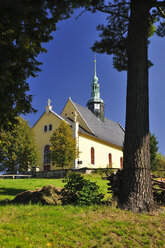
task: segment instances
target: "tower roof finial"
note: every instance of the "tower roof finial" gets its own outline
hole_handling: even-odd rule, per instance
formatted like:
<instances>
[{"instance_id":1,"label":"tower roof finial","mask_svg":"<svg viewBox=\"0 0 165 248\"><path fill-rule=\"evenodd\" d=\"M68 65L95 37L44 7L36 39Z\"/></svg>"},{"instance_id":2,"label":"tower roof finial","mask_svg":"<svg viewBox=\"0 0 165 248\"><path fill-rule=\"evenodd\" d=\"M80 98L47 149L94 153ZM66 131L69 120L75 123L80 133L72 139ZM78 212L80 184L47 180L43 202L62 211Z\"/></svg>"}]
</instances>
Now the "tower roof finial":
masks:
<instances>
[{"instance_id":1,"label":"tower roof finial","mask_svg":"<svg viewBox=\"0 0 165 248\"><path fill-rule=\"evenodd\" d=\"M94 55L94 63L96 63L96 55Z\"/></svg>"},{"instance_id":2,"label":"tower roof finial","mask_svg":"<svg viewBox=\"0 0 165 248\"><path fill-rule=\"evenodd\" d=\"M93 81L96 85L98 82L98 78L96 74L96 55L94 55L94 74Z\"/></svg>"}]
</instances>

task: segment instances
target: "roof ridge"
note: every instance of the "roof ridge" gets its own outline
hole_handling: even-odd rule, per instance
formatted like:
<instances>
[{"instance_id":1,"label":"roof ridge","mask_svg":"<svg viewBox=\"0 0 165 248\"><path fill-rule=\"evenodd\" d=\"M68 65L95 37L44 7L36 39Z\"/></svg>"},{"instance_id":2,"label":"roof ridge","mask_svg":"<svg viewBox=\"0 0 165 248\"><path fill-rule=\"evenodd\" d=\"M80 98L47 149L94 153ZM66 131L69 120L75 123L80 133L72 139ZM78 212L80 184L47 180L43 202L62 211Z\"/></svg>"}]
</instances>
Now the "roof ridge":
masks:
<instances>
[{"instance_id":1,"label":"roof ridge","mask_svg":"<svg viewBox=\"0 0 165 248\"><path fill-rule=\"evenodd\" d=\"M125 130L123 126L118 122L117 121L118 124L125 133Z\"/></svg>"},{"instance_id":2,"label":"roof ridge","mask_svg":"<svg viewBox=\"0 0 165 248\"><path fill-rule=\"evenodd\" d=\"M51 112L55 115L62 120L67 122L69 124L63 117L52 110L49 111Z\"/></svg>"}]
</instances>

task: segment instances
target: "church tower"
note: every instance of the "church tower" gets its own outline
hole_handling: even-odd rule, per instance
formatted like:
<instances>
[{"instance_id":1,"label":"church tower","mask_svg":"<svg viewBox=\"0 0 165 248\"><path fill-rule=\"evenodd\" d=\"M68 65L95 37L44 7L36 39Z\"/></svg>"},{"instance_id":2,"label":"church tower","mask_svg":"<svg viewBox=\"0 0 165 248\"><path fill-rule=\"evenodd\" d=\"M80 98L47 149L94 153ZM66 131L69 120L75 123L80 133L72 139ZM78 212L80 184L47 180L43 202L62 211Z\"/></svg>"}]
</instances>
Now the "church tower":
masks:
<instances>
[{"instance_id":1,"label":"church tower","mask_svg":"<svg viewBox=\"0 0 165 248\"><path fill-rule=\"evenodd\" d=\"M94 61L94 73L93 82L91 86L91 98L88 100L87 105L88 109L89 109L96 115L99 120L100 118L100 121L104 122L104 102L100 97L100 93L98 81L98 78L96 74L96 58Z\"/></svg>"}]
</instances>

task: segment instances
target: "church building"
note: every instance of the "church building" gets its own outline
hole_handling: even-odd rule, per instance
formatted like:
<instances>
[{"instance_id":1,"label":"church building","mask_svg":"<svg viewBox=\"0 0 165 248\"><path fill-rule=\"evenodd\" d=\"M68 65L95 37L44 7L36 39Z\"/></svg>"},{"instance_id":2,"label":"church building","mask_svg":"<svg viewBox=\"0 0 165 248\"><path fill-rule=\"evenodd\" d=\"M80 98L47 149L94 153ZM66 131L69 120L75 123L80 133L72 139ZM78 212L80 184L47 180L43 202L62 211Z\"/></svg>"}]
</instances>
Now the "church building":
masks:
<instances>
[{"instance_id":1,"label":"church building","mask_svg":"<svg viewBox=\"0 0 165 248\"><path fill-rule=\"evenodd\" d=\"M60 115L56 113L52 110L51 102L52 101L48 100L48 104L45 111L32 128L35 134L37 142L39 147L40 153L40 159L41 169L46 171L60 169L59 166L50 161L48 154L49 153L50 139L52 135L54 130L59 126L62 121L65 121L71 128L73 137L76 138L77 145L79 152L79 157L73 161L73 163L68 166L63 168L75 168L73 169L83 168L122 168L123 164L123 152L124 130L120 124L104 117L104 101L100 97L100 91L98 82L98 78L96 74L96 59L94 62L94 73L93 82L91 86L91 97L87 103L87 108L80 105L74 102L70 97L64 107Z\"/></svg>"}]
</instances>

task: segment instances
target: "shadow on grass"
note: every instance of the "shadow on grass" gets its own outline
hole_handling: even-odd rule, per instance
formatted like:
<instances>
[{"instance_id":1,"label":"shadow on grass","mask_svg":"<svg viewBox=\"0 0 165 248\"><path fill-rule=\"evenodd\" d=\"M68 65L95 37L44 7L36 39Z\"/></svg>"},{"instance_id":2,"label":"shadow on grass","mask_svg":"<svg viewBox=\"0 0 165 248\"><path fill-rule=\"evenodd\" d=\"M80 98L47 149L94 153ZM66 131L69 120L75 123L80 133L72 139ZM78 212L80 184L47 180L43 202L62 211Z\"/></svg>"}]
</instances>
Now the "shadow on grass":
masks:
<instances>
[{"instance_id":1,"label":"shadow on grass","mask_svg":"<svg viewBox=\"0 0 165 248\"><path fill-rule=\"evenodd\" d=\"M8 188L2 188L1 186L0 191L0 195L6 196L5 195L8 196L15 196L20 193L25 191L28 189L22 189ZM7 199L8 198L6 197L6 199L2 200L0 200L0 205L2 205L11 204L11 200Z\"/></svg>"},{"instance_id":2,"label":"shadow on grass","mask_svg":"<svg viewBox=\"0 0 165 248\"><path fill-rule=\"evenodd\" d=\"M8 188L0 188L0 195L6 195L15 196L19 193L26 191L28 189L22 189Z\"/></svg>"}]
</instances>

